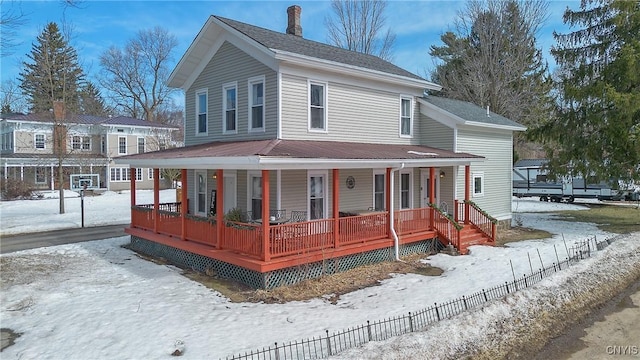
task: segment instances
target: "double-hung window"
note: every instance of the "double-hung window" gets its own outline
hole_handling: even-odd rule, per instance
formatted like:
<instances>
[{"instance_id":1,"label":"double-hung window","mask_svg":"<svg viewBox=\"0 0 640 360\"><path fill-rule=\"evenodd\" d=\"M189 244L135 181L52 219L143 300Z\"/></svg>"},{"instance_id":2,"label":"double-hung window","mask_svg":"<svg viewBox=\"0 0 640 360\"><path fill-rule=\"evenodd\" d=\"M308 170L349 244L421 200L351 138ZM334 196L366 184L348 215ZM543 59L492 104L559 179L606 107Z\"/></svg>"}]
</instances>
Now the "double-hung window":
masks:
<instances>
[{"instance_id":1,"label":"double-hung window","mask_svg":"<svg viewBox=\"0 0 640 360\"><path fill-rule=\"evenodd\" d=\"M324 83L309 81L309 131L327 131L327 85Z\"/></svg>"},{"instance_id":2,"label":"double-hung window","mask_svg":"<svg viewBox=\"0 0 640 360\"><path fill-rule=\"evenodd\" d=\"M262 219L262 175L258 172L251 172L248 174L249 186L249 194L250 202L249 207L252 212L252 219Z\"/></svg>"},{"instance_id":3,"label":"double-hung window","mask_svg":"<svg viewBox=\"0 0 640 360\"><path fill-rule=\"evenodd\" d=\"M118 139L118 154L120 155L127 154L127 137L125 136L120 136Z\"/></svg>"},{"instance_id":4,"label":"double-hung window","mask_svg":"<svg viewBox=\"0 0 640 360\"><path fill-rule=\"evenodd\" d=\"M252 78L248 82L249 106L248 112L249 122L249 131L259 130L264 131L264 118L265 114L264 109L265 100L264 95L264 91L265 77L263 76Z\"/></svg>"},{"instance_id":5,"label":"double-hung window","mask_svg":"<svg viewBox=\"0 0 640 360\"><path fill-rule=\"evenodd\" d=\"M144 153L145 151L145 138L143 137L139 137L137 140L138 153Z\"/></svg>"},{"instance_id":6,"label":"double-hung window","mask_svg":"<svg viewBox=\"0 0 640 360\"><path fill-rule=\"evenodd\" d=\"M46 183L46 170L48 170L44 167L36 167L35 170L35 183L37 184L41 184Z\"/></svg>"},{"instance_id":7,"label":"double-hung window","mask_svg":"<svg viewBox=\"0 0 640 360\"><path fill-rule=\"evenodd\" d=\"M35 149L45 149L45 134L35 134L34 142L35 144Z\"/></svg>"},{"instance_id":8,"label":"double-hung window","mask_svg":"<svg viewBox=\"0 0 640 360\"><path fill-rule=\"evenodd\" d=\"M377 210L383 210L386 208L385 203L385 171L375 171L374 174L374 197L373 195L374 209Z\"/></svg>"},{"instance_id":9,"label":"double-hung window","mask_svg":"<svg viewBox=\"0 0 640 360\"><path fill-rule=\"evenodd\" d=\"M91 148L91 138L88 136L73 136L72 139L72 149L77 150L90 150Z\"/></svg>"},{"instance_id":10,"label":"double-hung window","mask_svg":"<svg viewBox=\"0 0 640 360\"><path fill-rule=\"evenodd\" d=\"M400 209L406 209L411 208L411 172L400 172Z\"/></svg>"},{"instance_id":11,"label":"double-hung window","mask_svg":"<svg viewBox=\"0 0 640 360\"><path fill-rule=\"evenodd\" d=\"M236 82L223 85L223 133L237 133L237 83Z\"/></svg>"},{"instance_id":12,"label":"double-hung window","mask_svg":"<svg viewBox=\"0 0 640 360\"><path fill-rule=\"evenodd\" d=\"M412 132L413 125L412 116L412 98L403 96L400 100L401 105L400 108L400 137L411 137L413 133Z\"/></svg>"},{"instance_id":13,"label":"double-hung window","mask_svg":"<svg viewBox=\"0 0 640 360\"><path fill-rule=\"evenodd\" d=\"M482 172L478 173L473 173L472 178L473 176L473 196L475 197L479 197L484 195L484 174L485 173Z\"/></svg>"},{"instance_id":14,"label":"double-hung window","mask_svg":"<svg viewBox=\"0 0 640 360\"><path fill-rule=\"evenodd\" d=\"M197 118L196 123L196 135L206 135L208 132L208 92L205 88L205 90L200 90L196 92L196 114Z\"/></svg>"}]
</instances>

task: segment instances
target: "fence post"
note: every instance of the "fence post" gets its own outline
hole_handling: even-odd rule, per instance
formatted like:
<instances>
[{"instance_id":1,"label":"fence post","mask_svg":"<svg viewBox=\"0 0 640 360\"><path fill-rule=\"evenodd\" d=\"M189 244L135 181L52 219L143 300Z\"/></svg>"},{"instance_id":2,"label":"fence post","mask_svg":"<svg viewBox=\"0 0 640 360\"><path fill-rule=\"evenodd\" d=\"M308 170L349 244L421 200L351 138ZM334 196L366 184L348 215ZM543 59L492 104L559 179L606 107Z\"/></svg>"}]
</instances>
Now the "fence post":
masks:
<instances>
[{"instance_id":1,"label":"fence post","mask_svg":"<svg viewBox=\"0 0 640 360\"><path fill-rule=\"evenodd\" d=\"M508 294L510 293L508 282L505 282L506 289Z\"/></svg>"},{"instance_id":2,"label":"fence post","mask_svg":"<svg viewBox=\"0 0 640 360\"><path fill-rule=\"evenodd\" d=\"M488 299L486 294L485 289L482 289L482 291L484 296L485 302L488 302Z\"/></svg>"},{"instance_id":3,"label":"fence post","mask_svg":"<svg viewBox=\"0 0 640 360\"><path fill-rule=\"evenodd\" d=\"M328 355L331 356L333 355L331 349L331 344L328 330L326 330L327 339Z\"/></svg>"},{"instance_id":4,"label":"fence post","mask_svg":"<svg viewBox=\"0 0 640 360\"><path fill-rule=\"evenodd\" d=\"M413 320L412 317L411 312L408 313L409 317L410 331L413 332L414 332Z\"/></svg>"},{"instance_id":5,"label":"fence post","mask_svg":"<svg viewBox=\"0 0 640 360\"><path fill-rule=\"evenodd\" d=\"M368 341L372 341L372 334L371 329L370 322L371 321L367 320L367 327L368 337Z\"/></svg>"},{"instance_id":6,"label":"fence post","mask_svg":"<svg viewBox=\"0 0 640 360\"><path fill-rule=\"evenodd\" d=\"M556 265L555 261L553 264L554 270L554 272L557 272Z\"/></svg>"},{"instance_id":7,"label":"fence post","mask_svg":"<svg viewBox=\"0 0 640 360\"><path fill-rule=\"evenodd\" d=\"M543 272L542 268L539 270L540 274L540 280L544 279L543 278Z\"/></svg>"},{"instance_id":8,"label":"fence post","mask_svg":"<svg viewBox=\"0 0 640 360\"><path fill-rule=\"evenodd\" d=\"M280 359L278 348L278 345L276 341L275 344L275 359L278 360Z\"/></svg>"},{"instance_id":9,"label":"fence post","mask_svg":"<svg viewBox=\"0 0 640 360\"><path fill-rule=\"evenodd\" d=\"M464 304L465 310L468 310L468 307L467 302L465 297L463 294L462 299Z\"/></svg>"},{"instance_id":10,"label":"fence post","mask_svg":"<svg viewBox=\"0 0 640 360\"><path fill-rule=\"evenodd\" d=\"M438 303L434 303L437 317L438 321L440 321L441 320L439 310L437 304Z\"/></svg>"},{"instance_id":11,"label":"fence post","mask_svg":"<svg viewBox=\"0 0 640 360\"><path fill-rule=\"evenodd\" d=\"M524 274L523 279L524 277L525 284L525 288L528 288L528 283L526 274Z\"/></svg>"}]
</instances>

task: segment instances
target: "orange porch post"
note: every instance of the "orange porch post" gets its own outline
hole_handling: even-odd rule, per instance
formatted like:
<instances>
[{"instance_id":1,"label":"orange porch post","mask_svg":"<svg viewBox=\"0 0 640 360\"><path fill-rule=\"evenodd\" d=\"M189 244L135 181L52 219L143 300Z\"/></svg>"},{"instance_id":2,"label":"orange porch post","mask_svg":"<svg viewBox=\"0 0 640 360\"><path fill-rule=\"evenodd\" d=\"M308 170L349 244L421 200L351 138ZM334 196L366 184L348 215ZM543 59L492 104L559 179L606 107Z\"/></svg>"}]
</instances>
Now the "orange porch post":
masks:
<instances>
[{"instance_id":1,"label":"orange porch post","mask_svg":"<svg viewBox=\"0 0 640 360\"><path fill-rule=\"evenodd\" d=\"M159 219L159 169L154 167L153 172L154 180L153 178L154 198L154 233L158 233Z\"/></svg>"},{"instance_id":2,"label":"orange porch post","mask_svg":"<svg viewBox=\"0 0 640 360\"><path fill-rule=\"evenodd\" d=\"M185 169L181 169L181 200L180 198L181 204L181 240L186 240L186 223L187 205L188 207L187 200L187 170Z\"/></svg>"},{"instance_id":3,"label":"orange porch post","mask_svg":"<svg viewBox=\"0 0 640 360\"><path fill-rule=\"evenodd\" d=\"M270 200L269 193L269 170L262 170L262 219L263 241L263 261L270 261L270 232L269 227L270 213L269 204Z\"/></svg>"},{"instance_id":4,"label":"orange porch post","mask_svg":"<svg viewBox=\"0 0 640 360\"><path fill-rule=\"evenodd\" d=\"M130 189L131 207L135 206L136 204L136 196L135 175L135 168L130 168ZM133 210L132 208L130 212L131 216L131 225L129 226L133 227Z\"/></svg>"},{"instance_id":5,"label":"orange porch post","mask_svg":"<svg viewBox=\"0 0 640 360\"><path fill-rule=\"evenodd\" d=\"M429 203L435 205L435 168L430 166L429 171ZM431 214L430 219L430 226L433 230L434 226L434 221L435 221L433 212L434 210L432 206L430 210Z\"/></svg>"},{"instance_id":6,"label":"orange porch post","mask_svg":"<svg viewBox=\"0 0 640 360\"><path fill-rule=\"evenodd\" d=\"M466 165L465 168L465 196L464 217L464 224L469 224L469 214L470 188L471 184L470 173L470 165Z\"/></svg>"},{"instance_id":7,"label":"orange porch post","mask_svg":"<svg viewBox=\"0 0 640 360\"><path fill-rule=\"evenodd\" d=\"M332 204L334 223L333 234L334 232L334 248L338 248L339 244L339 169L333 169L332 172L333 180L332 184L333 188Z\"/></svg>"},{"instance_id":8,"label":"orange porch post","mask_svg":"<svg viewBox=\"0 0 640 360\"><path fill-rule=\"evenodd\" d=\"M391 220L391 213L392 209L391 202L391 193L392 189L390 188L392 172L392 168L386 168L385 185L385 207L387 211L387 222L390 226L387 227L387 237L391 237L390 228L395 224L390 224Z\"/></svg>"},{"instance_id":9,"label":"orange porch post","mask_svg":"<svg viewBox=\"0 0 640 360\"><path fill-rule=\"evenodd\" d=\"M218 169L216 172L216 184L217 188L216 195L216 236L217 240L216 240L218 248L222 248L221 244L224 242L222 240L224 235L223 233L225 228L224 223L224 216L223 191L224 173L222 169Z\"/></svg>"}]
</instances>

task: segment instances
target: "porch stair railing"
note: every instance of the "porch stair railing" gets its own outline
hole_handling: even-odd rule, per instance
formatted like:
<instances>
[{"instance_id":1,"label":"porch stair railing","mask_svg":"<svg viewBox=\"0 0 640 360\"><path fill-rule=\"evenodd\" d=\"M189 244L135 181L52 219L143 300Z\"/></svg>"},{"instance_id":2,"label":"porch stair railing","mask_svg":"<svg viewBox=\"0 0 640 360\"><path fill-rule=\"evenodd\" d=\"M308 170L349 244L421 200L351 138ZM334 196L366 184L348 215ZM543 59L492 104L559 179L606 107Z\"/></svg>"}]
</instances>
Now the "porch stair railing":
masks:
<instances>
[{"instance_id":1,"label":"porch stair railing","mask_svg":"<svg viewBox=\"0 0 640 360\"><path fill-rule=\"evenodd\" d=\"M433 227L436 231L439 239L445 246L450 244L457 249L460 249L460 230L464 227L457 223L454 219L435 204L430 204L431 210L432 211Z\"/></svg>"},{"instance_id":2,"label":"porch stair railing","mask_svg":"<svg viewBox=\"0 0 640 360\"><path fill-rule=\"evenodd\" d=\"M471 225L474 228L481 232L488 240L491 243L495 242L496 236L497 219L494 218L481 209L478 205L471 201L458 202L456 199L456 212L454 217L458 222ZM467 208L468 212L464 209Z\"/></svg>"}]
</instances>

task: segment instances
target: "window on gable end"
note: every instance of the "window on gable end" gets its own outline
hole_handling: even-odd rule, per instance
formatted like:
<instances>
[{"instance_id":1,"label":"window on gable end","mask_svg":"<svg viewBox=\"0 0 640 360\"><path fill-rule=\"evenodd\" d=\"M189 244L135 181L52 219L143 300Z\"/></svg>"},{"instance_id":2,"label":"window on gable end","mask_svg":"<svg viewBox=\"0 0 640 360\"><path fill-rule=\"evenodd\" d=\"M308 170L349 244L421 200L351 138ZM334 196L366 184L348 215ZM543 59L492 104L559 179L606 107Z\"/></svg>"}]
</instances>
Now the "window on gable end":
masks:
<instances>
[{"instance_id":1,"label":"window on gable end","mask_svg":"<svg viewBox=\"0 0 640 360\"><path fill-rule=\"evenodd\" d=\"M237 133L237 84L235 83L231 83L223 85L223 133Z\"/></svg>"},{"instance_id":2,"label":"window on gable end","mask_svg":"<svg viewBox=\"0 0 640 360\"><path fill-rule=\"evenodd\" d=\"M208 132L208 92L205 88L205 90L200 90L196 92L196 135L206 135Z\"/></svg>"},{"instance_id":3,"label":"window on gable end","mask_svg":"<svg viewBox=\"0 0 640 360\"><path fill-rule=\"evenodd\" d=\"M309 130L314 131L327 131L327 104L326 100L327 96L327 88L326 84L315 82L309 82Z\"/></svg>"},{"instance_id":4,"label":"window on gable end","mask_svg":"<svg viewBox=\"0 0 640 360\"><path fill-rule=\"evenodd\" d=\"M38 149L45 149L45 135L43 134L35 134L35 148Z\"/></svg>"},{"instance_id":5,"label":"window on gable end","mask_svg":"<svg viewBox=\"0 0 640 360\"><path fill-rule=\"evenodd\" d=\"M249 79L248 85L249 107L248 111L249 123L249 131L256 130L260 130L264 131L264 118L265 114L264 109L265 105L264 88L265 80L264 76Z\"/></svg>"},{"instance_id":6,"label":"window on gable end","mask_svg":"<svg viewBox=\"0 0 640 360\"><path fill-rule=\"evenodd\" d=\"M411 97L406 97L402 96L400 100L400 137L411 137L412 135L413 124L412 117L413 119L412 112L412 101Z\"/></svg>"}]
</instances>

